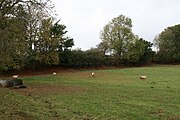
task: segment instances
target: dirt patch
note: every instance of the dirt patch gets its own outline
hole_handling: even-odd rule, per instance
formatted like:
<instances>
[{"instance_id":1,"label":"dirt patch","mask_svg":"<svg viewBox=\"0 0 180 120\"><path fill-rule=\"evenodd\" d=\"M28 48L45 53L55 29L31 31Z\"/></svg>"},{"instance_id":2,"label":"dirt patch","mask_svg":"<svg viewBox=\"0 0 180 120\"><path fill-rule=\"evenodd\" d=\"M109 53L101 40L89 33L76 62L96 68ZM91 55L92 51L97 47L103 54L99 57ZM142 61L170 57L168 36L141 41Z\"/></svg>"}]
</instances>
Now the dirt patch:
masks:
<instances>
[{"instance_id":1,"label":"dirt patch","mask_svg":"<svg viewBox=\"0 0 180 120\"><path fill-rule=\"evenodd\" d=\"M73 68L69 68L55 67L44 68L35 70L29 69L25 69L21 71L7 71L9 72L0 73L0 79L7 78L12 78L13 75L19 75L19 77L33 76L46 75L50 75L54 73L52 72L58 73L56 74L61 74L61 73L63 74L74 73L82 71L91 70L102 70L113 69L128 68L124 66L115 67L101 66L103 67L89 68L76 68L78 69ZM84 73L85 76L88 73Z\"/></svg>"},{"instance_id":2,"label":"dirt patch","mask_svg":"<svg viewBox=\"0 0 180 120\"><path fill-rule=\"evenodd\" d=\"M74 86L71 86L57 85L41 84L40 85L36 85L28 86L27 88L19 89L12 89L13 91L18 92L24 95L28 96L32 96L47 95L56 94L71 93L75 93L82 92L86 91L86 89Z\"/></svg>"},{"instance_id":3,"label":"dirt patch","mask_svg":"<svg viewBox=\"0 0 180 120\"><path fill-rule=\"evenodd\" d=\"M40 75L47 75L55 73L53 72L58 73L71 73L76 71L78 70L72 69L58 68L50 68L46 69L43 69L34 71L30 70L26 70L20 73L22 74L19 75L23 76L27 76Z\"/></svg>"},{"instance_id":4,"label":"dirt patch","mask_svg":"<svg viewBox=\"0 0 180 120\"><path fill-rule=\"evenodd\" d=\"M46 75L53 74L53 72L56 72L57 74L60 73L70 73L75 72L80 70L73 69L69 69L56 67L51 67L53 68L40 69L34 70L28 69L21 71L10 71L6 72L2 73L4 74L0 73L0 79L7 78L12 78L13 75L19 75L19 77L33 76Z\"/></svg>"}]
</instances>

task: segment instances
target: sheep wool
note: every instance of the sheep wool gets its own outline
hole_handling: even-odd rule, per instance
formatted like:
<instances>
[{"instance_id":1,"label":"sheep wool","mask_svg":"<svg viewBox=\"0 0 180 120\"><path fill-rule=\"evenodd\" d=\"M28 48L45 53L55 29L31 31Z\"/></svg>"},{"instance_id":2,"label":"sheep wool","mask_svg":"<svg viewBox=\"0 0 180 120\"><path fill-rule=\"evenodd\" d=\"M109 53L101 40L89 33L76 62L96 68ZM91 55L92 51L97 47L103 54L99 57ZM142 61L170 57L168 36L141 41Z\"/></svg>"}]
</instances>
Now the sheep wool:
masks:
<instances>
[{"instance_id":1,"label":"sheep wool","mask_svg":"<svg viewBox=\"0 0 180 120\"><path fill-rule=\"evenodd\" d=\"M13 75L13 79L17 79L19 76L20 75Z\"/></svg>"},{"instance_id":2,"label":"sheep wool","mask_svg":"<svg viewBox=\"0 0 180 120\"><path fill-rule=\"evenodd\" d=\"M145 76L141 76L138 78L142 79L146 79L147 77Z\"/></svg>"},{"instance_id":3,"label":"sheep wool","mask_svg":"<svg viewBox=\"0 0 180 120\"><path fill-rule=\"evenodd\" d=\"M56 75L56 72L53 72L53 75Z\"/></svg>"},{"instance_id":4,"label":"sheep wool","mask_svg":"<svg viewBox=\"0 0 180 120\"><path fill-rule=\"evenodd\" d=\"M91 73L92 77L94 77L94 72Z\"/></svg>"}]
</instances>

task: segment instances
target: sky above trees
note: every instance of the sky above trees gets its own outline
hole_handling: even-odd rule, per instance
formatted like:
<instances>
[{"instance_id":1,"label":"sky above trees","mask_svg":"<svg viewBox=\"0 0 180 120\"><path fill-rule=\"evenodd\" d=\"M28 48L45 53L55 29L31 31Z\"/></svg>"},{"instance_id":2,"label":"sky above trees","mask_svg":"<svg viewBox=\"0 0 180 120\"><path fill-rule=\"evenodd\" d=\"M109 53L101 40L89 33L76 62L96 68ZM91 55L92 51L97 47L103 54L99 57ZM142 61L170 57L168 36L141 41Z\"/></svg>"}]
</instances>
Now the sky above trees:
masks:
<instances>
[{"instance_id":1,"label":"sky above trees","mask_svg":"<svg viewBox=\"0 0 180 120\"><path fill-rule=\"evenodd\" d=\"M132 23L133 27L132 29L134 33L140 37L144 38L144 39L152 42L155 36L163 31L166 27L175 25L180 23L180 0L51 0L55 5L56 12L59 16L57 18L61 20L61 23L67 25L68 35L73 38L74 38L75 48L81 48L84 50L90 49L88 48L93 47L100 43L100 32L103 28L112 18L116 17L121 14L122 14L132 19Z\"/></svg>"}]
</instances>

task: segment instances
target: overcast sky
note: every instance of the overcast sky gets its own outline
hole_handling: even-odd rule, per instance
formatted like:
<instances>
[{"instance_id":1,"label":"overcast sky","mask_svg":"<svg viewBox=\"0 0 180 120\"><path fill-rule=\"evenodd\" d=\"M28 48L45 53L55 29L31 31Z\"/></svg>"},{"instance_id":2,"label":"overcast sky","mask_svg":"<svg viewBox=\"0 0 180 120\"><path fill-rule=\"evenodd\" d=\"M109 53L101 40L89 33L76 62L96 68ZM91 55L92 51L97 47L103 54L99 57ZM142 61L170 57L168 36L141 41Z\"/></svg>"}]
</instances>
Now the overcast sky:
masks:
<instances>
[{"instance_id":1,"label":"overcast sky","mask_svg":"<svg viewBox=\"0 0 180 120\"><path fill-rule=\"evenodd\" d=\"M133 32L140 37L144 38L144 39L152 42L155 36L169 26L172 26L176 24L180 24L180 0L51 0L55 5L55 9L57 14L58 14L57 18L60 19L62 24L66 25L68 33L68 35L74 39L75 44L75 48L80 48L86 50L92 47L96 47L96 45L100 43L100 32L106 24L114 18L122 14L132 19L133 29L132 27Z\"/></svg>"}]
</instances>

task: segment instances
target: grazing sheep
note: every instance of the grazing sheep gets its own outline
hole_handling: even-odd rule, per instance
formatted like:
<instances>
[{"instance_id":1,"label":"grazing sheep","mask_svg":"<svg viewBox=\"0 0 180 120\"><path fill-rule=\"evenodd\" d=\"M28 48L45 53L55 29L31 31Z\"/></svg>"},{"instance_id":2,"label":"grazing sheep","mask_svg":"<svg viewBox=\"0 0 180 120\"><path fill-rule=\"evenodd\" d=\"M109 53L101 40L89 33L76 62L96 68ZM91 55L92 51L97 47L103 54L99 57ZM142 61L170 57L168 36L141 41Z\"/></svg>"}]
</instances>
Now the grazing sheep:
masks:
<instances>
[{"instance_id":1,"label":"grazing sheep","mask_svg":"<svg viewBox=\"0 0 180 120\"><path fill-rule=\"evenodd\" d=\"M93 78L95 74L95 73L93 71L91 74Z\"/></svg>"},{"instance_id":2,"label":"grazing sheep","mask_svg":"<svg viewBox=\"0 0 180 120\"><path fill-rule=\"evenodd\" d=\"M53 72L53 75L56 75L56 72Z\"/></svg>"},{"instance_id":3,"label":"grazing sheep","mask_svg":"<svg viewBox=\"0 0 180 120\"><path fill-rule=\"evenodd\" d=\"M141 76L138 78L142 79L146 79L147 77L145 76Z\"/></svg>"},{"instance_id":4,"label":"grazing sheep","mask_svg":"<svg viewBox=\"0 0 180 120\"><path fill-rule=\"evenodd\" d=\"M20 75L13 75L13 79L17 79L19 76Z\"/></svg>"}]
</instances>

